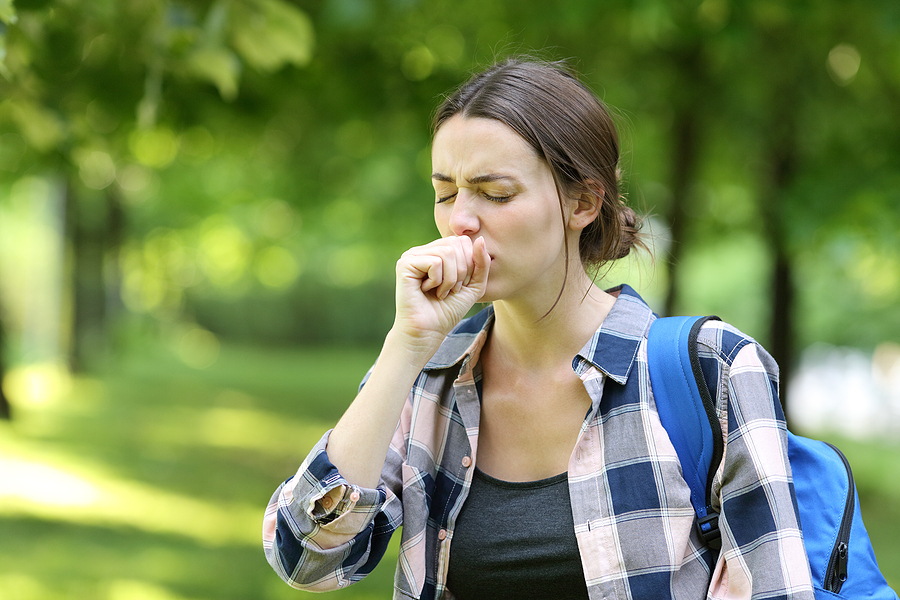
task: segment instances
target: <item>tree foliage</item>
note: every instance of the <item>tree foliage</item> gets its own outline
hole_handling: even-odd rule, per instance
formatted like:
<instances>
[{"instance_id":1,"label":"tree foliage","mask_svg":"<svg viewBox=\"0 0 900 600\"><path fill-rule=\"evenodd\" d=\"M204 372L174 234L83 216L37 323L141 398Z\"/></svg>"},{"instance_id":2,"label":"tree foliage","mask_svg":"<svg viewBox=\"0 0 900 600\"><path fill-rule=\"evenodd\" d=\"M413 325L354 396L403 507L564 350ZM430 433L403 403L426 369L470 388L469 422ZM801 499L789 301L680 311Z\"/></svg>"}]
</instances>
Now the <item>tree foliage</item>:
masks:
<instances>
[{"instance_id":1,"label":"tree foliage","mask_svg":"<svg viewBox=\"0 0 900 600\"><path fill-rule=\"evenodd\" d=\"M900 271L898 178L900 87L900 7L891 0L867 0L849 9L837 0L739 3L727 0L571 2L331 0L298 5L284 0L157 1L0 1L0 170L3 190L29 176L61 180L67 199L76 341L126 314L169 332L191 322L222 336L277 342L378 339L390 322L392 265L401 250L436 236L430 219L428 119L440 96L480 65L507 54L533 50L548 58L568 58L617 113L623 132L624 168L631 199L666 220L672 244L657 276L673 289L660 311L718 313L762 339L787 368L800 348L816 340L870 346L900 334Z\"/></svg>"}]
</instances>

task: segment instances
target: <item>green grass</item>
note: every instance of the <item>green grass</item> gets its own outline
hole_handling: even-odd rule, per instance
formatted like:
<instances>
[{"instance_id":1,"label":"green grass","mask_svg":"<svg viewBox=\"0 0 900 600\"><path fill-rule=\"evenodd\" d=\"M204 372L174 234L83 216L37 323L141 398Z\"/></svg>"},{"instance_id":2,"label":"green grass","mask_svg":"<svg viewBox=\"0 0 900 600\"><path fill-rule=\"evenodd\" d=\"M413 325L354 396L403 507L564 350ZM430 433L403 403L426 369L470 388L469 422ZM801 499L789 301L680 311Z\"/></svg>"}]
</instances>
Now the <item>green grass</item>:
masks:
<instances>
[{"instance_id":1,"label":"green grass","mask_svg":"<svg viewBox=\"0 0 900 600\"><path fill-rule=\"evenodd\" d=\"M216 363L204 370L190 369L165 348L149 348L120 357L101 378L60 379L45 371L23 371L6 381L13 390L16 413L13 423L0 423L0 598L6 600L258 600L307 597L283 584L264 561L260 539L261 513L278 483L293 474L311 445L342 414L376 351L323 349L280 351L224 346ZM894 587L900 586L900 445L833 440L848 454L858 480L863 511L882 568ZM388 554L370 578L328 598L366 600L390 598L397 539ZM60 392L47 395L40 391L50 385Z\"/></svg>"},{"instance_id":2,"label":"green grass","mask_svg":"<svg viewBox=\"0 0 900 600\"><path fill-rule=\"evenodd\" d=\"M312 444L343 412L376 352L327 350L277 351L224 347L216 364L203 371L190 369L163 348L123 358L100 379L79 378L65 384L62 396L37 403L18 390L14 422L0 424L0 599L6 600L246 600L308 597L281 582L265 561L261 544L261 517L267 501L279 483L294 473ZM396 551L394 546L379 568L364 582L328 597L360 600L390 598ZM35 383L53 379L39 373L11 378Z\"/></svg>"}]
</instances>

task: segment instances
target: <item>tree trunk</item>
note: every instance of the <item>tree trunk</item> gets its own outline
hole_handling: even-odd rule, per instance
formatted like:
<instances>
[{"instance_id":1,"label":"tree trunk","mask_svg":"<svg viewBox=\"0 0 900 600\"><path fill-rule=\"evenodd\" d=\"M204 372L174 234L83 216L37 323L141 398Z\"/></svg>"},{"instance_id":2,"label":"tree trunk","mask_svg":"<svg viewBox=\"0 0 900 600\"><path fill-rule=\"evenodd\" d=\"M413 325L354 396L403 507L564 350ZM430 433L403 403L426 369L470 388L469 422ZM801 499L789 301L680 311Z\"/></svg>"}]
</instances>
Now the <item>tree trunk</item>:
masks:
<instances>
[{"instance_id":1,"label":"tree trunk","mask_svg":"<svg viewBox=\"0 0 900 600\"><path fill-rule=\"evenodd\" d=\"M772 292L772 312L770 336L771 341L769 350L780 366L780 397L782 404L786 410L787 402L787 386L793 375L794 363L794 342L795 333L793 313L794 294L793 270L790 260L782 248L776 251L771 283Z\"/></svg>"},{"instance_id":2,"label":"tree trunk","mask_svg":"<svg viewBox=\"0 0 900 600\"><path fill-rule=\"evenodd\" d=\"M70 181L67 186L66 199L67 230L71 250L72 296L72 329L68 364L72 372L83 372L102 348L103 344L106 297L103 278L104 245L103 234L108 220L107 207L91 198L79 197L76 186Z\"/></svg>"},{"instance_id":3,"label":"tree trunk","mask_svg":"<svg viewBox=\"0 0 900 600\"><path fill-rule=\"evenodd\" d=\"M767 348L780 367L780 398L785 411L788 403L787 390L793 374L795 359L794 286L792 262L788 252L786 204L790 201L789 189L797 173L797 109L799 102L793 88L783 85L773 96L772 109L772 119L768 127L769 135L766 146L768 160L767 179L763 182L762 207L765 234L773 253L770 285L771 303L770 340Z\"/></svg>"},{"instance_id":4,"label":"tree trunk","mask_svg":"<svg viewBox=\"0 0 900 600\"><path fill-rule=\"evenodd\" d=\"M683 243L688 215L690 185L693 180L697 165L697 130L698 126L696 113L691 107L682 105L677 109L673 129L673 146L671 183L672 193L671 202L667 216L670 227L670 247L667 259L668 275L668 287L663 311L665 315L673 315L676 308L679 269L683 251Z\"/></svg>"},{"instance_id":5,"label":"tree trunk","mask_svg":"<svg viewBox=\"0 0 900 600\"><path fill-rule=\"evenodd\" d=\"M670 228L670 247L667 259L668 284L664 307L664 315L674 315L678 294L678 277L690 207L689 195L698 167L702 104L702 100L696 90L704 89L702 82L706 80L700 46L691 46L673 54L675 58L675 68L678 74L672 95L675 111L672 132L670 187L672 195L667 217Z\"/></svg>"},{"instance_id":6,"label":"tree trunk","mask_svg":"<svg viewBox=\"0 0 900 600\"><path fill-rule=\"evenodd\" d=\"M125 239L126 216L123 206L121 194L115 186L111 186L106 189L107 218L103 260L114 267L104 269L105 307L104 321L103 325L108 337L108 331L112 322L121 314L122 305L121 294L121 279L119 265L120 252Z\"/></svg>"},{"instance_id":7,"label":"tree trunk","mask_svg":"<svg viewBox=\"0 0 900 600\"><path fill-rule=\"evenodd\" d=\"M2 319L0 319L0 419L9 420L11 419L12 415L11 407L7 397L5 395L2 384L5 376L4 359L3 360L4 354L5 332Z\"/></svg>"}]
</instances>

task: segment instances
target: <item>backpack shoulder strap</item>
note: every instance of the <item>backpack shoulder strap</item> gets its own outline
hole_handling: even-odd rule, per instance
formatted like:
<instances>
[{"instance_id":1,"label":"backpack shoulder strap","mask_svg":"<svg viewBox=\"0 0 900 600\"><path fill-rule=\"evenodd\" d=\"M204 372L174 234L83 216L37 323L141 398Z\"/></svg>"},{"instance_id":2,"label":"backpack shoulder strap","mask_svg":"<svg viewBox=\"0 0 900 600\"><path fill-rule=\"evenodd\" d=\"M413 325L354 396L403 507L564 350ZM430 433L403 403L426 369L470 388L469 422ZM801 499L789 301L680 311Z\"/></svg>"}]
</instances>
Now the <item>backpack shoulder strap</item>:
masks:
<instances>
[{"instance_id":1,"label":"backpack shoulder strap","mask_svg":"<svg viewBox=\"0 0 900 600\"><path fill-rule=\"evenodd\" d=\"M678 455L684 478L691 490L691 502L698 519L698 525L701 536L710 546L719 547L720 541L718 514L711 508L711 484L723 454L724 443L712 399L701 370L697 348L697 339L702 324L717 317L668 317L657 319L652 323L648 337L647 353L651 387L660 419Z\"/></svg>"}]
</instances>

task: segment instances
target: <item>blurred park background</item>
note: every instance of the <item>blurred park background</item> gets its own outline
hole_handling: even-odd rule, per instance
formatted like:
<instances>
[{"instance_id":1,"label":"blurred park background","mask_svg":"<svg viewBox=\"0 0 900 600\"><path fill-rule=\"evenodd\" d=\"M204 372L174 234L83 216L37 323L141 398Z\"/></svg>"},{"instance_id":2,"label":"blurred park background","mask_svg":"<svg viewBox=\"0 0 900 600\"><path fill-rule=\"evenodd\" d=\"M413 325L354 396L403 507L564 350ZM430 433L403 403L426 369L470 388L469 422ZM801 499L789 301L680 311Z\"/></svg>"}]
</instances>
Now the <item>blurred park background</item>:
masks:
<instances>
[{"instance_id":1,"label":"blurred park background","mask_svg":"<svg viewBox=\"0 0 900 600\"><path fill-rule=\"evenodd\" d=\"M781 363L784 401L793 429L839 443L854 466L866 521L881 565L893 587L900 587L900 50L900 4L895 0L581 0L529 2L503 0L0 0L0 415L0 599L11 600L97 599L122 600L272 599L305 596L280 583L261 555L260 522L268 497L348 404L392 320L393 265L402 250L434 239L428 121L442 94L494 59L522 51L566 59L614 110L621 131L627 195L647 215L656 253L616 265L604 280L633 284L659 313L716 313L760 340ZM395 547L372 577L334 598L386 598L390 595Z\"/></svg>"}]
</instances>

